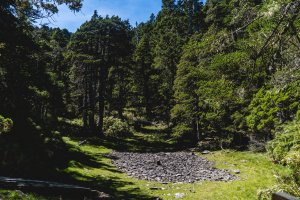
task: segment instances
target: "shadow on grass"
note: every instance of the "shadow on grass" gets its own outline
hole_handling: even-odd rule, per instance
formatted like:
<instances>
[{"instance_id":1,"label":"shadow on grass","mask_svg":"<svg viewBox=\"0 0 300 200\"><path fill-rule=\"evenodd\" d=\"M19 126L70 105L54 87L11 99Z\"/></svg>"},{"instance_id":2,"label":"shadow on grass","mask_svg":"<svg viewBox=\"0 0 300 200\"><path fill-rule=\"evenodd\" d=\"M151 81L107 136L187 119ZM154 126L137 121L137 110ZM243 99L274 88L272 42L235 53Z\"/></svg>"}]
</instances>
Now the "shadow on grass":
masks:
<instances>
[{"instance_id":1,"label":"shadow on grass","mask_svg":"<svg viewBox=\"0 0 300 200\"><path fill-rule=\"evenodd\" d=\"M56 181L74 184L87 187L109 194L112 199L157 199L157 198L144 193L141 189L132 182L123 180L117 177L117 173L121 173L110 165L101 160L105 158L105 154L100 153L91 155L87 152L83 152L75 145L68 144L67 146L69 150L65 156L65 160L72 164L72 167L82 170L96 168L106 170L116 174L116 176L105 177L100 175L96 176L90 176L75 170L69 171L61 170L60 175L56 177ZM121 152L148 152L152 153L161 152L171 152L184 150L188 146L180 145L176 145L176 143L170 140L170 134L167 129L158 129L151 127L150 128L140 127L136 133L126 138L104 138L92 137L88 138L80 133L80 128L76 126L69 126L65 122L61 131L65 133L79 144L81 143L91 145L101 148L101 146Z\"/></svg>"},{"instance_id":2,"label":"shadow on grass","mask_svg":"<svg viewBox=\"0 0 300 200\"><path fill-rule=\"evenodd\" d=\"M123 200L132 199L142 199L140 200L157 199L142 192L141 188L134 187L134 183L129 181L125 181L121 179L116 176L111 177L111 176L106 177L101 175L93 176L75 171L69 171L62 169L55 178L55 180L63 183L72 184L87 187L110 195L110 199L125 199ZM115 174L121 174L121 172L117 170L111 165L105 163L101 159L106 159L104 154L97 154L91 155L85 152L80 151L78 147L68 144L69 151L65 158L67 160L69 160L69 165L80 170L99 169L109 171ZM127 188L125 190L121 188Z\"/></svg>"},{"instance_id":3,"label":"shadow on grass","mask_svg":"<svg viewBox=\"0 0 300 200\"><path fill-rule=\"evenodd\" d=\"M145 134L163 135L161 136L165 137L170 137L171 131L170 129L166 128L159 128L155 126L135 126L135 130L138 132Z\"/></svg>"},{"instance_id":4,"label":"shadow on grass","mask_svg":"<svg viewBox=\"0 0 300 200\"><path fill-rule=\"evenodd\" d=\"M144 200L149 199L156 199L156 198L144 193L140 188L134 186L134 183L129 181L118 178L118 174L122 174L111 165L103 161L105 154L100 153L91 155L87 152L83 152L75 145L67 144L67 151L62 153L57 162L61 162L59 168L55 168L54 166L41 167L37 167L32 170L31 174L24 174L21 176L17 175L16 178L34 179L38 180L55 182L86 187L108 194L111 197L107 199L138 199ZM22 192L36 194L44 196L46 199L80 200L84 199L82 195L73 197L67 196L58 197L54 194L44 193L43 190L31 190L33 191L25 190ZM96 176L87 175L83 170L89 170L91 169L100 169L114 173L117 176L109 176L105 177L100 174ZM67 171L68 167L73 167L79 171ZM38 163L33 163L30 165L34 166ZM6 174L0 173L1 175L5 176ZM84 198L88 200L89 198ZM1 193L0 198L1 200Z\"/></svg>"},{"instance_id":5,"label":"shadow on grass","mask_svg":"<svg viewBox=\"0 0 300 200\"><path fill-rule=\"evenodd\" d=\"M177 143L171 140L169 135L168 130L159 130L161 131L154 130L144 129L148 131L146 133L142 132L138 132L126 138L107 138L103 139L93 138L88 139L89 143L94 145L103 146L116 151L123 152L151 153L166 152L172 152L183 151L189 148L193 147L190 142L184 143Z\"/></svg>"},{"instance_id":6,"label":"shadow on grass","mask_svg":"<svg viewBox=\"0 0 300 200\"><path fill-rule=\"evenodd\" d=\"M131 199L140 200L147 200L156 199L156 197L143 193L141 189L137 187L134 187L134 183L129 181L124 181L117 177L112 177L106 178L101 176L91 177L84 176L83 174L75 172L69 172L68 175L75 179L73 179L74 184L80 185L94 189L105 193L110 195L110 199L116 199L133 200ZM122 188L126 187L126 190L122 189ZM80 180L85 180L83 181L78 181ZM130 186L130 188L127 187Z\"/></svg>"},{"instance_id":7,"label":"shadow on grass","mask_svg":"<svg viewBox=\"0 0 300 200\"><path fill-rule=\"evenodd\" d=\"M169 152L180 151L191 147L189 142L185 144L183 143L178 144L174 141L171 141L170 133L170 129L166 128L159 128L155 126L144 125L135 126L135 134L132 135L125 138L94 138L95 134L88 133L83 130L80 126L61 121L59 128L60 132L69 137L78 141L88 141L88 143L93 145L104 146L111 149L122 152L148 152L152 153L161 152Z\"/></svg>"},{"instance_id":8,"label":"shadow on grass","mask_svg":"<svg viewBox=\"0 0 300 200\"><path fill-rule=\"evenodd\" d=\"M17 168L17 172L7 169L7 173L0 170L0 175L18 178L33 179L37 180L63 183L87 187L93 189L109 194L112 199L157 199L145 193L133 182L119 178L117 173L121 173L108 163L101 159L106 159L102 153L89 154L89 152L83 152L77 145L65 144L54 145L47 151L32 143L28 143L25 149L28 151L29 158L21 154L15 156L20 159L24 158L26 166L19 166L16 162L13 168ZM143 151L149 149L162 149L165 144L163 141L150 140L146 140L141 136L133 136L127 139L121 140L93 139L89 140L83 132L81 127L76 125L70 125L62 121L59 126L59 132L74 136L77 141L87 140L91 144L102 145L115 150L131 151ZM105 177L100 175L96 176L92 176L85 173L85 169L101 169L113 173L117 176L111 176ZM42 160L37 159L48 153L52 155ZM68 167L75 167L75 170L68 171ZM79 199L83 199L80 197L72 197L71 200ZM60 199L55 197L51 197L48 199ZM20 153L24 149L20 147ZM30 159L32 157L38 157L35 159ZM65 200L71 198L61 198Z\"/></svg>"}]
</instances>

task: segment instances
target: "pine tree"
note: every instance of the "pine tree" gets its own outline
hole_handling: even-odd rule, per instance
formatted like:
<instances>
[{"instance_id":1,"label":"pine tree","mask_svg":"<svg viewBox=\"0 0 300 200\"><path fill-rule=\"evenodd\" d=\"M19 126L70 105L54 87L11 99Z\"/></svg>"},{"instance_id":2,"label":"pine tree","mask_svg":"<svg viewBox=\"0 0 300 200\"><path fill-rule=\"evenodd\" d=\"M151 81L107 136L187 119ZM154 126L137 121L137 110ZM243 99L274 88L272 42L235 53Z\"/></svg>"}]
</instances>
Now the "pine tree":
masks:
<instances>
[{"instance_id":1,"label":"pine tree","mask_svg":"<svg viewBox=\"0 0 300 200\"><path fill-rule=\"evenodd\" d=\"M72 36L70 47L72 60L74 64L74 68L72 71L74 74L73 78L78 88L83 88L78 91L81 101L84 124L91 129L95 126L94 119L97 105L98 109L97 114L98 118L97 127L98 132L103 133L103 122L105 105L107 100L111 99L112 89L115 85L112 85L112 80L117 77L119 78L119 96L122 101L117 104L120 115L124 106L124 85L120 82L124 73L123 69L127 67L126 61L128 60L128 55L130 55L130 27L128 21L123 21L119 18L114 16L110 18L106 17L106 18L97 17L95 13L91 20L82 25L80 29ZM111 73L116 74L118 75L110 75Z\"/></svg>"},{"instance_id":2,"label":"pine tree","mask_svg":"<svg viewBox=\"0 0 300 200\"><path fill-rule=\"evenodd\" d=\"M172 11L171 10L175 9L175 0L162 0L162 9L168 10Z\"/></svg>"},{"instance_id":3,"label":"pine tree","mask_svg":"<svg viewBox=\"0 0 300 200\"><path fill-rule=\"evenodd\" d=\"M134 59L136 67L135 68L135 73L134 80L135 84L137 87L137 93L142 96L141 97L141 104L145 107L146 111L146 115L149 120L153 117L152 114L153 106L151 101L152 97L153 91L151 91L151 75L153 72L152 66L153 60L153 56L152 58L150 39L149 33L144 33L144 34L137 46L134 55Z\"/></svg>"}]
</instances>

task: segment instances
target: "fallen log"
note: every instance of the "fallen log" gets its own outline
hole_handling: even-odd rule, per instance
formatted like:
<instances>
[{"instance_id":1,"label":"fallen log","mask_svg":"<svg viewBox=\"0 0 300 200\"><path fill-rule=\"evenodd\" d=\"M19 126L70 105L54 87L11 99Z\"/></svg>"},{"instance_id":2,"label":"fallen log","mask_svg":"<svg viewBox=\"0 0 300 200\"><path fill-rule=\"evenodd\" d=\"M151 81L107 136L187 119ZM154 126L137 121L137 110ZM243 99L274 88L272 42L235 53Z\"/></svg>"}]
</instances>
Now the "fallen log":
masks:
<instances>
[{"instance_id":1,"label":"fallen log","mask_svg":"<svg viewBox=\"0 0 300 200\"><path fill-rule=\"evenodd\" d=\"M96 199L104 199L109 198L109 195L108 195L104 193L90 188L73 185L65 184L54 182L43 181L37 180L31 180L19 178L0 177L0 188L2 189L15 190L20 190L27 193L35 193L48 196L58 196L67 198L78 199L86 199L86 198L98 200Z\"/></svg>"}]
</instances>

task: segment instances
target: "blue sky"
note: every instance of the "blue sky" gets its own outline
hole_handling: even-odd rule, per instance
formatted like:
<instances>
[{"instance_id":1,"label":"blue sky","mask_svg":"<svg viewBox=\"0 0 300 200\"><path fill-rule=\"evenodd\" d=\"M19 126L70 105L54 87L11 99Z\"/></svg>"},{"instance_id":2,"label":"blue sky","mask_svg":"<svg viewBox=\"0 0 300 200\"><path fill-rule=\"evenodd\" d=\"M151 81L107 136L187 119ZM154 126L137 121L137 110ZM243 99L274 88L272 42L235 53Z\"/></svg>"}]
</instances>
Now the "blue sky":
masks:
<instances>
[{"instance_id":1,"label":"blue sky","mask_svg":"<svg viewBox=\"0 0 300 200\"><path fill-rule=\"evenodd\" d=\"M137 21L138 23L147 21L152 13L157 14L161 8L161 0L83 0L83 6L80 12L76 13L72 12L65 6L59 6L59 13L54 15L51 20L45 19L40 23L46 23L52 27L56 27L65 28L74 33L81 24L90 19L94 12L94 10L97 10L99 15L103 16L110 15L108 16L117 15L123 19L129 19L130 23L134 26Z\"/></svg>"},{"instance_id":2,"label":"blue sky","mask_svg":"<svg viewBox=\"0 0 300 200\"><path fill-rule=\"evenodd\" d=\"M117 15L123 19L128 19L133 26L137 22L142 22L147 21L152 13L157 14L161 8L161 0L84 0L82 8L80 12L76 13L72 12L65 6L59 6L59 13L54 15L52 20L43 20L42 23L48 23L49 26L54 27L67 28L69 31L74 32L79 28L82 23L90 19L93 14L94 10L97 10L99 15L103 16L110 15Z\"/></svg>"}]
</instances>

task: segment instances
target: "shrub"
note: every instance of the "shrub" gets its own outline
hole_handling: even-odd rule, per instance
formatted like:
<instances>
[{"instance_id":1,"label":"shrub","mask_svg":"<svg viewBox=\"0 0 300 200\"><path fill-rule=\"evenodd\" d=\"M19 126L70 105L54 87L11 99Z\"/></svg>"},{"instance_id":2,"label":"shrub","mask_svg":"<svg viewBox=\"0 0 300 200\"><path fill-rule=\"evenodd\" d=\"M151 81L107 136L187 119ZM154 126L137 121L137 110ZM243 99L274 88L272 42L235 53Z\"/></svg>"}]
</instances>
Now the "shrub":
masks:
<instances>
[{"instance_id":1,"label":"shrub","mask_svg":"<svg viewBox=\"0 0 300 200\"><path fill-rule=\"evenodd\" d=\"M82 119L73 119L59 118L59 120L68 124L72 126L76 126L81 127L83 126L83 122Z\"/></svg>"},{"instance_id":2,"label":"shrub","mask_svg":"<svg viewBox=\"0 0 300 200\"><path fill-rule=\"evenodd\" d=\"M299 192L300 184L300 126L300 111L298 111L297 116L294 121L292 121L283 126L281 131L276 132L274 141L268 142L267 149L272 158L276 161L287 166L290 172L288 175L278 176L279 184L276 189L277 191L282 190L287 192L295 196L300 197L300 190Z\"/></svg>"},{"instance_id":3,"label":"shrub","mask_svg":"<svg viewBox=\"0 0 300 200\"><path fill-rule=\"evenodd\" d=\"M205 150L209 150L214 151L222 149L226 149L231 147L233 141L233 137L230 137L230 136L226 138L224 137L219 137L215 136L217 137L210 137L212 138L207 137L200 140L197 144L197 148L201 151Z\"/></svg>"},{"instance_id":4,"label":"shrub","mask_svg":"<svg viewBox=\"0 0 300 200\"><path fill-rule=\"evenodd\" d=\"M189 126L181 124L180 124L176 126L175 126L172 131L172 136L176 139L178 140L184 138L188 137L192 131L192 130Z\"/></svg>"},{"instance_id":5,"label":"shrub","mask_svg":"<svg viewBox=\"0 0 300 200\"><path fill-rule=\"evenodd\" d=\"M108 137L122 137L130 135L130 132L131 134L130 128L127 122L125 122L118 118L115 118L111 116L109 117L105 117L103 122L104 124L104 128L103 126L104 131L104 135Z\"/></svg>"},{"instance_id":6,"label":"shrub","mask_svg":"<svg viewBox=\"0 0 300 200\"><path fill-rule=\"evenodd\" d=\"M290 84L285 88L280 90L264 88L264 87L259 90L255 95L253 99L248 108L249 110L249 114L246 118L247 125L253 133L260 133L266 135L266 136L272 134L277 126L282 124L293 119L299 107L300 93L299 91L300 81Z\"/></svg>"},{"instance_id":7,"label":"shrub","mask_svg":"<svg viewBox=\"0 0 300 200\"><path fill-rule=\"evenodd\" d=\"M299 185L300 187L300 148L299 148L300 146L297 146L296 150L293 150L291 151L285 156L284 161L287 165L292 171L296 181Z\"/></svg>"},{"instance_id":8,"label":"shrub","mask_svg":"<svg viewBox=\"0 0 300 200\"><path fill-rule=\"evenodd\" d=\"M8 118L4 118L4 117L0 115L0 134L5 133L11 132L9 131L11 130L13 126L13 122L12 120Z\"/></svg>"},{"instance_id":9,"label":"shrub","mask_svg":"<svg viewBox=\"0 0 300 200\"><path fill-rule=\"evenodd\" d=\"M292 151L300 151L300 117L297 117L294 121L290 122L283 126L282 130L275 133L275 139L268 143L267 147L268 151L273 159L279 162L286 164L284 158ZM298 112L298 115L300 115L300 112Z\"/></svg>"},{"instance_id":10,"label":"shrub","mask_svg":"<svg viewBox=\"0 0 300 200\"><path fill-rule=\"evenodd\" d=\"M266 148L265 150L265 142L263 142L256 140L252 140L248 142L250 143L249 144L248 147L250 151L255 152L265 152Z\"/></svg>"}]
</instances>

